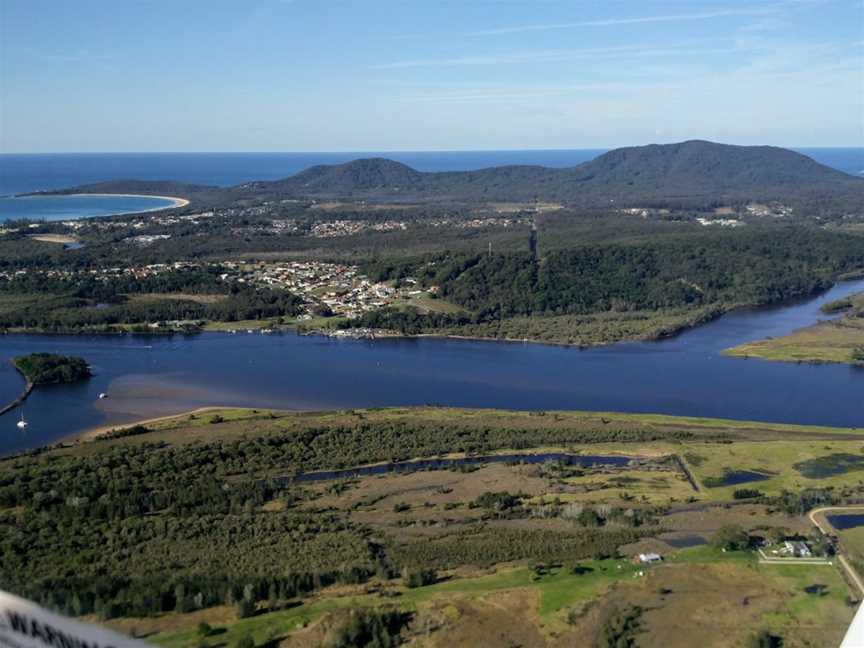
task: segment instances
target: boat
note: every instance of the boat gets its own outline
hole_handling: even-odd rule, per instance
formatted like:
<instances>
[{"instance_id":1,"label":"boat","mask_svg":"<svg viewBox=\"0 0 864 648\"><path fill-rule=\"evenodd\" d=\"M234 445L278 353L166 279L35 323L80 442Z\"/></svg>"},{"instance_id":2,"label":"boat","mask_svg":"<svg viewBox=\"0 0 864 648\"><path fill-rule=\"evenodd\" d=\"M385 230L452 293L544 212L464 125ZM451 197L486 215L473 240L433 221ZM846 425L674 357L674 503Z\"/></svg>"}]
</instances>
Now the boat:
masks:
<instances>
[{"instance_id":1,"label":"boat","mask_svg":"<svg viewBox=\"0 0 864 648\"><path fill-rule=\"evenodd\" d=\"M103 392L98 394L98 399L104 399L108 397L108 394Z\"/></svg>"},{"instance_id":2,"label":"boat","mask_svg":"<svg viewBox=\"0 0 864 648\"><path fill-rule=\"evenodd\" d=\"M20 419L17 423L16 426L20 429L24 430L23 429L27 428L28 424L26 420L24 418L23 410L22 410Z\"/></svg>"}]
</instances>

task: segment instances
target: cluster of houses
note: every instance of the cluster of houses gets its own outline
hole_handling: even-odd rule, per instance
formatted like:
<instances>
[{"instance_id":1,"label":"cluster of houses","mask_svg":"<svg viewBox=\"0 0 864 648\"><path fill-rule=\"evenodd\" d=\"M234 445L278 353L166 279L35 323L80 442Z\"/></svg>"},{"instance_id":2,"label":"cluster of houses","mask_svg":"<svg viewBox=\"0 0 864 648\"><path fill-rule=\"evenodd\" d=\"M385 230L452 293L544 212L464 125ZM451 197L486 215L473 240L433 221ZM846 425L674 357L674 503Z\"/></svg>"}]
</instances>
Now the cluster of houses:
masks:
<instances>
[{"instance_id":1,"label":"cluster of houses","mask_svg":"<svg viewBox=\"0 0 864 648\"><path fill-rule=\"evenodd\" d=\"M323 221L314 223L309 230L309 235L318 238L327 238L354 235L364 231L372 231L381 232L403 230L407 230L407 222L390 220L384 221L348 220L332 220L330 221Z\"/></svg>"},{"instance_id":2,"label":"cluster of houses","mask_svg":"<svg viewBox=\"0 0 864 648\"><path fill-rule=\"evenodd\" d=\"M425 225L435 227L452 227L458 229L477 229L491 227L500 227L504 228L511 227L520 223L524 224L526 221L522 219L498 217L483 217L485 218L462 219L436 219L422 222Z\"/></svg>"},{"instance_id":3,"label":"cluster of houses","mask_svg":"<svg viewBox=\"0 0 864 648\"><path fill-rule=\"evenodd\" d=\"M4 235L17 233L23 230L22 228L18 228L0 227L0 236ZM33 229L37 229L42 226L39 224L30 224L26 228Z\"/></svg>"},{"instance_id":4,"label":"cluster of houses","mask_svg":"<svg viewBox=\"0 0 864 648\"><path fill-rule=\"evenodd\" d=\"M146 234L144 235L137 235L123 239L124 242L131 244L137 245L142 247L152 245L154 242L171 238L171 234Z\"/></svg>"},{"instance_id":5,"label":"cluster of houses","mask_svg":"<svg viewBox=\"0 0 864 648\"><path fill-rule=\"evenodd\" d=\"M705 226L737 227L745 225L744 222L736 219L722 218L712 218L712 219L701 217L696 218L696 220L700 225Z\"/></svg>"},{"instance_id":6,"label":"cluster of houses","mask_svg":"<svg viewBox=\"0 0 864 648\"><path fill-rule=\"evenodd\" d=\"M443 227L459 229L506 228L529 222L523 216L486 216L481 213L472 218L448 217L414 220L336 219L305 218L299 215L295 204L288 212L285 203L299 203L295 200L268 201L260 204L209 209L190 213L186 210L167 210L158 212L129 214L124 216L77 219L55 223L71 233L81 235L89 232L107 232L119 230L139 230L140 234L127 237L125 241L130 244L149 245L161 239L168 238L169 232L153 230L158 227L195 226L217 218L227 226L233 235L242 236L258 233L305 236L320 238L344 237L367 232L386 232L401 231L416 227ZM0 229L0 235L17 233L17 229ZM494 210L494 214L510 213L508 210ZM33 224L32 228L40 228L41 224Z\"/></svg>"},{"instance_id":7,"label":"cluster of houses","mask_svg":"<svg viewBox=\"0 0 864 648\"><path fill-rule=\"evenodd\" d=\"M773 203L769 205L753 203L746 205L745 210L749 215L757 217L762 217L781 218L789 216L794 212L793 208L779 203Z\"/></svg>"},{"instance_id":8,"label":"cluster of houses","mask_svg":"<svg viewBox=\"0 0 864 648\"><path fill-rule=\"evenodd\" d=\"M233 281L263 285L285 289L303 298L311 315L326 312L349 318L355 318L367 312L391 305L397 299L415 297L434 290L425 291L419 288L415 279L407 278L402 281L403 287L397 288L382 282L374 282L360 272L356 266L312 261L262 264L231 262L222 264L226 271L221 277L224 281Z\"/></svg>"},{"instance_id":9,"label":"cluster of houses","mask_svg":"<svg viewBox=\"0 0 864 648\"><path fill-rule=\"evenodd\" d=\"M271 233L279 235L286 234L292 234L299 231L299 222L295 219L272 219L270 222L270 226L267 230Z\"/></svg>"},{"instance_id":10,"label":"cluster of houses","mask_svg":"<svg viewBox=\"0 0 864 648\"><path fill-rule=\"evenodd\" d=\"M198 269L207 264L179 261L172 263L164 263L125 267L113 267L82 269L53 268L49 269L20 269L12 271L0 271L0 281L9 281L28 276L35 276L57 280L70 281L87 278L108 283L118 278L132 276L138 279L143 279L164 273Z\"/></svg>"},{"instance_id":11,"label":"cluster of houses","mask_svg":"<svg viewBox=\"0 0 864 648\"><path fill-rule=\"evenodd\" d=\"M27 276L35 276L72 282L87 278L109 283L118 278L131 276L141 280L163 273L210 269L219 272L219 280L228 283L249 284L284 289L302 298L309 316L324 314L355 318L367 312L388 306L401 299L408 299L437 292L437 287L422 289L414 278L404 278L398 287L382 282L374 282L360 272L357 266L313 261L280 263L265 263L232 261L216 263L180 262L136 266L81 269L19 269L0 272L0 281L10 281ZM151 239L164 238L168 235L141 235L129 241L142 245L148 244Z\"/></svg>"},{"instance_id":12,"label":"cluster of houses","mask_svg":"<svg viewBox=\"0 0 864 648\"><path fill-rule=\"evenodd\" d=\"M662 208L640 207L635 207L633 208L621 208L615 211L619 213L627 215L640 217L644 219L669 214L671 210Z\"/></svg>"},{"instance_id":13,"label":"cluster of houses","mask_svg":"<svg viewBox=\"0 0 864 648\"><path fill-rule=\"evenodd\" d=\"M79 231L87 229L105 230L122 229L130 228L139 230L155 226L169 226L183 224L196 225L204 220L213 218L219 214L213 211L179 215L168 212L164 214L159 213L130 216L130 218L121 220L104 218L83 219L62 221L61 225L72 231Z\"/></svg>"}]
</instances>

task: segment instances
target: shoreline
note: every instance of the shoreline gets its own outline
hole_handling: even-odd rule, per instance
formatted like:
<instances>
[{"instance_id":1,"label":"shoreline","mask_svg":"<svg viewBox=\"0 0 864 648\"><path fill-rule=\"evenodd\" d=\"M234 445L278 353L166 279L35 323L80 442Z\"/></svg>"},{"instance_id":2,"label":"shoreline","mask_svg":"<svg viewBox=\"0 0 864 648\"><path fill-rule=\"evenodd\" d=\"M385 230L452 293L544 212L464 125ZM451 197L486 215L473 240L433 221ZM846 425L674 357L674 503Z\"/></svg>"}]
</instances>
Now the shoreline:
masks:
<instances>
[{"instance_id":1,"label":"shoreline","mask_svg":"<svg viewBox=\"0 0 864 648\"><path fill-rule=\"evenodd\" d=\"M109 425L102 425L85 429L85 430L73 433L58 440L58 443L81 443L95 441L103 435L116 430L133 427L139 425L146 425L183 417L195 414L202 414L211 411L238 409L249 409L241 407L213 405L187 410L174 414L160 416ZM267 408L267 411L281 411L271 409ZM283 410L287 412L295 410Z\"/></svg>"},{"instance_id":2,"label":"shoreline","mask_svg":"<svg viewBox=\"0 0 864 648\"><path fill-rule=\"evenodd\" d=\"M145 212L184 207L190 204L190 200L181 197L143 194L111 193L73 193L71 194L46 194L49 195L84 196L111 197L146 198L151 198L169 200L173 202L172 206L148 209L140 212L123 212L126 213L145 213ZM41 196L44 194L35 194Z\"/></svg>"},{"instance_id":3,"label":"shoreline","mask_svg":"<svg viewBox=\"0 0 864 648\"><path fill-rule=\"evenodd\" d=\"M703 327L728 315L740 312L758 312L794 306L824 296L839 285L864 281L864 276L856 278L841 278L837 276L828 288L766 304L749 304L743 303L719 304L692 318L685 318L676 325L653 333L623 337L612 341L567 342L532 338L509 338L439 332L404 333L395 330L379 329L380 333L374 336L358 335L332 335L337 331L351 332L356 329L308 328L305 322L294 322L278 326L270 331L279 335L289 332L306 337L321 337L336 340L354 340L361 341L427 339L472 341L477 342L534 345L585 350L610 347L621 344L642 343L654 344L674 339L689 332ZM126 335L159 336L214 334L230 334L229 325L236 325L235 332L245 334L248 328L260 334L261 330L270 328L269 319L238 322L225 322L207 321L196 331L154 331L140 332L128 330L97 331L83 330L49 331L22 328L0 329L0 335L73 336L109 336ZM755 343L760 340L748 340L719 352L726 357L764 359L754 355L750 356L727 352L738 347ZM786 336L833 320L828 318L788 332ZM811 362L803 361L809 364L849 364L844 362L821 361ZM127 324L120 326L135 326Z\"/></svg>"},{"instance_id":4,"label":"shoreline","mask_svg":"<svg viewBox=\"0 0 864 648\"><path fill-rule=\"evenodd\" d=\"M141 214L164 210L181 208L190 205L191 201L182 197L171 196L140 194L116 193L67 193L45 192L35 192L24 194L16 194L9 197L20 199L32 198L85 196L129 198L151 198L171 201L171 205L132 211L123 211L107 214L74 217L66 220L79 220L93 218L101 218L135 214Z\"/></svg>"},{"instance_id":5,"label":"shoreline","mask_svg":"<svg viewBox=\"0 0 864 648\"><path fill-rule=\"evenodd\" d=\"M543 412L589 417L597 419L612 418L627 420L634 419L653 424L703 427L726 426L793 433L813 434L816 439L822 433L849 434L858 439L864 428L856 427L784 422L682 415L642 411L638 412L574 409L550 409ZM59 445L87 443L97 440L106 433L136 426L175 420L180 422L190 416L222 411L257 411L263 413L274 413L278 415L327 414L345 411L363 411L370 408L349 408L335 407L329 408L299 409L245 406L239 405L209 405L165 415L134 420L124 423L96 426L64 436L46 447ZM430 409L455 410L469 412L499 412L525 414L534 411L496 407L463 407L416 405L394 405L371 410L423 410ZM547 446L554 449L560 446ZM150 430L157 433L161 430Z\"/></svg>"}]
</instances>

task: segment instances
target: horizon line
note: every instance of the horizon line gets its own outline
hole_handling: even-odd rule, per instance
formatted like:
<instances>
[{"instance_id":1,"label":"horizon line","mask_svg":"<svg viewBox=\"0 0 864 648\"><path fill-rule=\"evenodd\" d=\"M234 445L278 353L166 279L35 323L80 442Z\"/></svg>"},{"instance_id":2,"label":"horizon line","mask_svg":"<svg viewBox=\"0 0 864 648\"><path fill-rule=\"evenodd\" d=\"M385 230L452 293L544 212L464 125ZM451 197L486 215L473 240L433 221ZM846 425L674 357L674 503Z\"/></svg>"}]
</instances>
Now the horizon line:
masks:
<instances>
[{"instance_id":1,"label":"horizon line","mask_svg":"<svg viewBox=\"0 0 864 648\"><path fill-rule=\"evenodd\" d=\"M257 150L182 150L130 151L107 150L99 151L40 151L0 152L0 156L30 155L34 156L43 155L251 155L329 155L357 154L372 153L380 154L419 153L496 153L594 151L609 151L617 149L644 146L678 144L691 141L701 141L732 146L760 146L782 148L793 150L816 149L831 149L864 150L864 143L852 145L807 145L751 144L730 144L718 141L694 138L670 142L651 142L644 144L633 144L613 146L572 147L550 148L537 148L529 147L523 148L431 149L377 149L309 150L281 150L277 151Z\"/></svg>"}]
</instances>

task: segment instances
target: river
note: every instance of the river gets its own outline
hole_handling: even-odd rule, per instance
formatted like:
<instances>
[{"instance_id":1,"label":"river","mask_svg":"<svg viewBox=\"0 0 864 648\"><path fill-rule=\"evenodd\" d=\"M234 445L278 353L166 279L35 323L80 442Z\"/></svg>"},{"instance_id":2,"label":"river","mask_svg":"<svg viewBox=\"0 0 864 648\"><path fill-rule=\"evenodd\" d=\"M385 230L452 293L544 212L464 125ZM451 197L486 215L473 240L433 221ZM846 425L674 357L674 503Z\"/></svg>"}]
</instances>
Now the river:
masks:
<instances>
[{"instance_id":1,"label":"river","mask_svg":"<svg viewBox=\"0 0 864 648\"><path fill-rule=\"evenodd\" d=\"M864 370L852 366L792 364L723 357L720 351L743 342L787 333L819 320L821 303L864 289L864 280L840 283L821 296L779 307L735 312L672 339L656 342L626 343L584 350L548 345L444 339L337 340L288 334L279 335L206 333L195 336L55 336L9 335L0 337L0 402L10 402L24 386L7 359L36 350L81 356L92 365L95 376L83 385L38 387L24 406L29 426L24 432L16 428L17 410L0 417L0 453L8 453L49 443L95 426L176 413L208 405L317 409L429 404L529 410L568 409L658 413L794 423L864 427ZM100 391L110 396L98 401Z\"/></svg>"}]
</instances>

